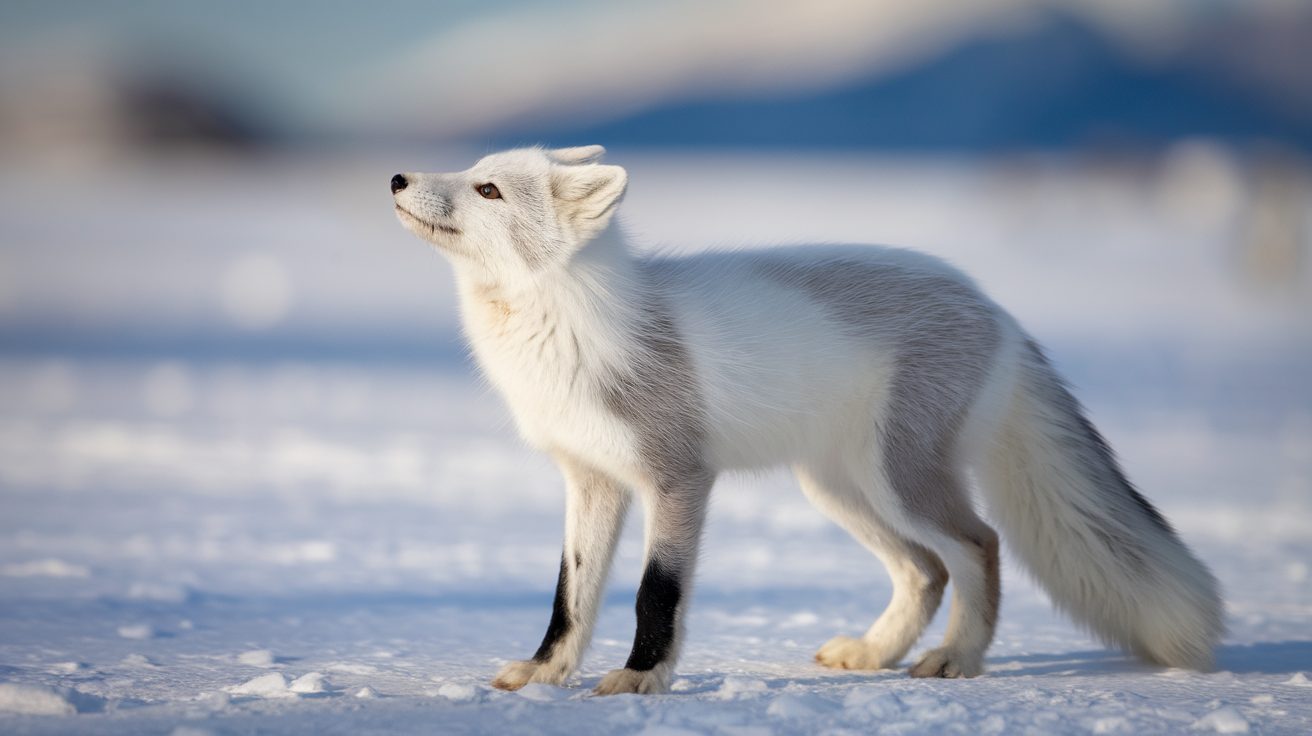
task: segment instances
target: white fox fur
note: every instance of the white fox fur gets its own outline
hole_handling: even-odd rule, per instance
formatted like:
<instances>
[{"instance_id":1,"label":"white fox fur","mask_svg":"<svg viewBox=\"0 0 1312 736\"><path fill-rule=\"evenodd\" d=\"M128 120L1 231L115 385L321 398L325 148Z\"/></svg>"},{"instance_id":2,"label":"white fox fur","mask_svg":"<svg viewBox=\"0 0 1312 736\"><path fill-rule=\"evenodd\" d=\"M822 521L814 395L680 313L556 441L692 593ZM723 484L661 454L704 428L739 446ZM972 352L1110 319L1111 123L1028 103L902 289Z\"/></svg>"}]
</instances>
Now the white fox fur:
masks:
<instances>
[{"instance_id":1,"label":"white fox fur","mask_svg":"<svg viewBox=\"0 0 1312 736\"><path fill-rule=\"evenodd\" d=\"M910 668L912 676L977 676L995 627L1000 592L997 535L973 511L966 474L972 471L1011 547L1063 610L1105 640L1161 664L1206 669L1223 624L1217 584L1156 511L1124 478L1110 451L1031 339L965 277L938 260L908 251L874 247L808 247L647 259L631 253L612 218L628 184L623 168L600 164L601 146L554 150L524 149L492 154L459 174L398 174L392 184L398 216L407 227L448 256L455 266L466 334L482 369L505 398L526 441L557 458L568 484L566 535L551 625L535 658L505 666L493 683L512 690L530 682L562 683L570 676L586 648L632 490L646 508L646 571L638 593L635 644L627 665L601 679L597 692L658 692L667 688L679 650L707 497L716 475L725 471L792 465L808 498L885 562L895 588L888 608L861 637L836 636L815 655L824 665L858 669L892 668L905 656L936 612L949 576L955 586L946 640Z\"/></svg>"}]
</instances>

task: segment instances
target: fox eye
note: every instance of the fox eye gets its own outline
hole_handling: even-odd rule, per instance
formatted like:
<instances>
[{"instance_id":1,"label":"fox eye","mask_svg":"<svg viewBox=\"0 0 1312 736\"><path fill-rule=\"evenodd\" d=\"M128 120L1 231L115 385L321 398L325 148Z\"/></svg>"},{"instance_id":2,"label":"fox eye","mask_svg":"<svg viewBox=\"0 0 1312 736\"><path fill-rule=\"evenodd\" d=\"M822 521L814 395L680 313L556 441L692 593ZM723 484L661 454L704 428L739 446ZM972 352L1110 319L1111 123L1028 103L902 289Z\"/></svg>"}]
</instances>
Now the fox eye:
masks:
<instances>
[{"instance_id":1,"label":"fox eye","mask_svg":"<svg viewBox=\"0 0 1312 736\"><path fill-rule=\"evenodd\" d=\"M498 189L494 184L486 183L477 187L476 189L481 196L487 199L501 199L501 194Z\"/></svg>"}]
</instances>

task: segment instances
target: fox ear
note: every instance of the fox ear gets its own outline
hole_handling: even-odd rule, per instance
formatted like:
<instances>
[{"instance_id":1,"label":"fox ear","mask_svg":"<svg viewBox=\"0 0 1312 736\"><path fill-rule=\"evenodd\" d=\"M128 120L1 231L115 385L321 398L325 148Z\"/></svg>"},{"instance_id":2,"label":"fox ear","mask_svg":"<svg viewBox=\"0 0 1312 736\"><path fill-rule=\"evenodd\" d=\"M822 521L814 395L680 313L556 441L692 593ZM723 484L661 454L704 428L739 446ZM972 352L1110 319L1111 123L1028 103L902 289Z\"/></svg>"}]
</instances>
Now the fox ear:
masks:
<instances>
[{"instance_id":1,"label":"fox ear","mask_svg":"<svg viewBox=\"0 0 1312 736\"><path fill-rule=\"evenodd\" d=\"M627 187L627 173L622 167L611 165L587 164L553 167L551 186L554 203L561 222L574 231L580 241L587 240L602 231L608 224Z\"/></svg>"},{"instance_id":2,"label":"fox ear","mask_svg":"<svg viewBox=\"0 0 1312 736\"><path fill-rule=\"evenodd\" d=\"M562 148L550 150L544 152L553 162L564 165L578 165L596 163L605 155L605 147L598 145Z\"/></svg>"}]
</instances>

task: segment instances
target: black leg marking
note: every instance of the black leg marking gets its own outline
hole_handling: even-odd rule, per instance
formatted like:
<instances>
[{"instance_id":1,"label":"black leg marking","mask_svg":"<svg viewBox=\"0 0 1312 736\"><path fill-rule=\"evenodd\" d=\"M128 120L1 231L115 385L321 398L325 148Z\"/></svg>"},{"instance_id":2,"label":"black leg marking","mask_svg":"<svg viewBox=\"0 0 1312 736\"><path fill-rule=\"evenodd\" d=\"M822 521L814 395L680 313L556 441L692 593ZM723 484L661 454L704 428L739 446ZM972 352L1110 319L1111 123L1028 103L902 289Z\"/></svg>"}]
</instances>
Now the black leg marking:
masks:
<instances>
[{"instance_id":1,"label":"black leg marking","mask_svg":"<svg viewBox=\"0 0 1312 736\"><path fill-rule=\"evenodd\" d=\"M566 636L570 629L571 623L566 601L567 593L567 570L565 554L562 554L558 581L553 603L553 611L547 631L539 648L533 657L533 661L541 663L549 660L558 642Z\"/></svg>"},{"instance_id":2,"label":"black leg marking","mask_svg":"<svg viewBox=\"0 0 1312 736\"><path fill-rule=\"evenodd\" d=\"M663 566L654 556L649 562L643 576L638 593L636 607L637 625L633 647L625 668L638 671L649 671L668 658L673 647L676 630L676 614L681 596L680 578L676 572Z\"/></svg>"}]
</instances>

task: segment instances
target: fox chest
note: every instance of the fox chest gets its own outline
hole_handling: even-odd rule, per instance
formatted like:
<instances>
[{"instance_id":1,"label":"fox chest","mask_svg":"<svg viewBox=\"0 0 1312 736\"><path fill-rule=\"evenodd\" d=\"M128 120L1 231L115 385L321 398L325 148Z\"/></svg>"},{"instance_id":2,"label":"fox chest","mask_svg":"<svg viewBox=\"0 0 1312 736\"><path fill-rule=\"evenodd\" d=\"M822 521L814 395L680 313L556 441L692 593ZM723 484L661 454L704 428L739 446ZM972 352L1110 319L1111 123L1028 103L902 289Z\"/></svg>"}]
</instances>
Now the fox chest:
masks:
<instances>
[{"instance_id":1,"label":"fox chest","mask_svg":"<svg viewBox=\"0 0 1312 736\"><path fill-rule=\"evenodd\" d=\"M480 329L471 323L471 343L476 357L489 380L506 401L521 436L534 448L553 453L563 452L622 478L637 460L635 438L629 427L607 406L603 397L605 366L589 349L587 341L578 337L574 331L548 320L516 320L513 314Z\"/></svg>"}]
</instances>

